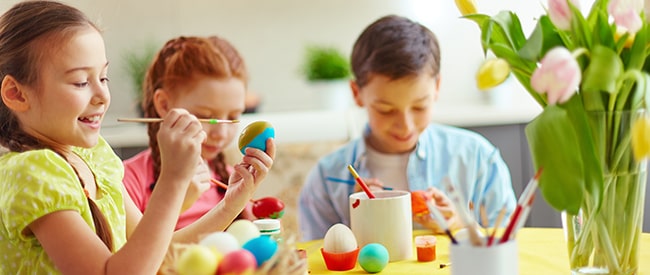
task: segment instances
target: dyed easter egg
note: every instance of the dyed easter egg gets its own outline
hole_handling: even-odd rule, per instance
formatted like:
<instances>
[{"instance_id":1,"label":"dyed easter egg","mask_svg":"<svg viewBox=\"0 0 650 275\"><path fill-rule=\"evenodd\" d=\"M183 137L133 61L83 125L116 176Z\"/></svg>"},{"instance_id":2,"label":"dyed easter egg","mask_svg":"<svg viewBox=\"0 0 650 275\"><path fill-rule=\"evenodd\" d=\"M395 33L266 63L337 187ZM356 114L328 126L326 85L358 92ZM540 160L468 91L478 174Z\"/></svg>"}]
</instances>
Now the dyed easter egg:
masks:
<instances>
[{"instance_id":1,"label":"dyed easter egg","mask_svg":"<svg viewBox=\"0 0 650 275\"><path fill-rule=\"evenodd\" d=\"M198 244L212 248L224 255L236 250L240 249L241 247L239 243L235 237L231 234L227 232L215 232L208 235L201 240Z\"/></svg>"},{"instance_id":2,"label":"dyed easter egg","mask_svg":"<svg viewBox=\"0 0 650 275\"><path fill-rule=\"evenodd\" d=\"M242 154L245 154L245 150L247 147L251 147L266 151L266 139L275 137L275 132L273 126L269 123L265 121L255 121L245 127L241 133L238 141L238 145L240 150Z\"/></svg>"},{"instance_id":3,"label":"dyed easter egg","mask_svg":"<svg viewBox=\"0 0 650 275\"><path fill-rule=\"evenodd\" d=\"M285 206L283 202L277 198L273 197L265 197L254 201L252 207L252 213L259 219L268 219L266 218L274 219L281 218L284 213L284 208Z\"/></svg>"},{"instance_id":4,"label":"dyed easter egg","mask_svg":"<svg viewBox=\"0 0 650 275\"><path fill-rule=\"evenodd\" d=\"M381 271L385 268L388 263L389 259L389 254L386 248L382 245L378 243L371 243L366 245L359 251L358 260L359 265L368 273L376 273Z\"/></svg>"},{"instance_id":5,"label":"dyed easter egg","mask_svg":"<svg viewBox=\"0 0 650 275\"><path fill-rule=\"evenodd\" d=\"M415 191L411 191L411 198L412 214L415 216L424 215L428 215L429 211L427 205L426 206L426 201L431 199L432 198L430 194L425 191L419 190Z\"/></svg>"},{"instance_id":6,"label":"dyed easter egg","mask_svg":"<svg viewBox=\"0 0 650 275\"><path fill-rule=\"evenodd\" d=\"M252 239L260 236L259 228L254 224L251 220L241 219L233 222L225 231L233 235L237 240L239 244L243 244Z\"/></svg>"},{"instance_id":7,"label":"dyed easter egg","mask_svg":"<svg viewBox=\"0 0 650 275\"><path fill-rule=\"evenodd\" d=\"M178 274L183 275L214 275L217 270L218 265L222 255L205 246L196 244L190 246L181 253L175 264L175 268Z\"/></svg>"},{"instance_id":8,"label":"dyed easter egg","mask_svg":"<svg viewBox=\"0 0 650 275\"><path fill-rule=\"evenodd\" d=\"M324 239L323 250L330 253L344 253L352 251L358 248L357 241L353 233L350 228L343 224L337 223L330 227L326 233Z\"/></svg>"},{"instance_id":9,"label":"dyed easter egg","mask_svg":"<svg viewBox=\"0 0 650 275\"><path fill-rule=\"evenodd\" d=\"M278 248L277 242L273 239L266 236L259 236L261 237L254 238L245 243L242 248L251 252L255 257L258 267L260 266L269 259L275 254Z\"/></svg>"},{"instance_id":10,"label":"dyed easter egg","mask_svg":"<svg viewBox=\"0 0 650 275\"><path fill-rule=\"evenodd\" d=\"M218 269L216 274L230 274L235 275L254 274L257 266L256 260L254 255L249 251L244 249L240 249L229 253L225 255L221 263L219 264Z\"/></svg>"}]
</instances>

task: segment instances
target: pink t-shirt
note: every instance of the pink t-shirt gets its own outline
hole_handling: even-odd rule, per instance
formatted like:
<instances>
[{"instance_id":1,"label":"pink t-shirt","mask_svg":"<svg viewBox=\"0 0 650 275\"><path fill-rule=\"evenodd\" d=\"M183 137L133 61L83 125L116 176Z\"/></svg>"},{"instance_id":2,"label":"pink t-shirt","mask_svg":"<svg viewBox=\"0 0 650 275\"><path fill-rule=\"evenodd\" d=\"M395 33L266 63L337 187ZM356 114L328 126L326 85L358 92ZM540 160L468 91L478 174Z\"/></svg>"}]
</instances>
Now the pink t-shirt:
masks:
<instances>
[{"instance_id":1,"label":"pink t-shirt","mask_svg":"<svg viewBox=\"0 0 650 275\"><path fill-rule=\"evenodd\" d=\"M148 149L124 161L124 166L125 170L123 182L128 193L141 212L144 212L152 193L151 186L154 182L153 160L151 157L151 149ZM209 190L205 191L194 204L180 215L176 227L177 230L186 226L198 219L210 210L219 202L223 199L223 194L218 192L216 186L211 186ZM246 208L244 217L252 217L250 203ZM212 171L212 177L218 180L222 180ZM232 172L232 167L228 166L228 173Z\"/></svg>"}]
</instances>

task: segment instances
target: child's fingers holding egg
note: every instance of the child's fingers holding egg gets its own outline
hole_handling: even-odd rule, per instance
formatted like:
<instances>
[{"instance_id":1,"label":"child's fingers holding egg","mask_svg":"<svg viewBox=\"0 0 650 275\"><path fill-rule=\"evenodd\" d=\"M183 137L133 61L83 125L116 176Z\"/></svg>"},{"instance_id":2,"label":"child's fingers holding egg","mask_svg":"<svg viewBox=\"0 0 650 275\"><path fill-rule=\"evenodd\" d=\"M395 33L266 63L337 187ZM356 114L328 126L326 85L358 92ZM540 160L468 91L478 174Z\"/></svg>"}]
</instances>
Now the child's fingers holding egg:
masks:
<instances>
[{"instance_id":1,"label":"child's fingers holding egg","mask_svg":"<svg viewBox=\"0 0 650 275\"><path fill-rule=\"evenodd\" d=\"M271 137L266 140L266 148L265 152L271 159L275 159L276 149L275 142L273 137Z\"/></svg>"},{"instance_id":2,"label":"child's fingers holding egg","mask_svg":"<svg viewBox=\"0 0 650 275\"><path fill-rule=\"evenodd\" d=\"M273 139L275 136L275 131L271 124L265 121L255 121L246 126L242 131L238 140L238 146L241 152L244 156L241 164L253 175L256 183L260 182L266 175L273 164L273 160L275 156L276 147Z\"/></svg>"},{"instance_id":3,"label":"child's fingers holding egg","mask_svg":"<svg viewBox=\"0 0 650 275\"><path fill-rule=\"evenodd\" d=\"M255 121L245 127L242 131L239 138L238 142L238 146L242 154L246 155L246 148L251 147L259 149L264 151L272 157L276 156L275 155L275 148L273 145L267 152L267 144L269 144L269 139L273 139L275 136L275 131L272 125L265 121Z\"/></svg>"}]
</instances>

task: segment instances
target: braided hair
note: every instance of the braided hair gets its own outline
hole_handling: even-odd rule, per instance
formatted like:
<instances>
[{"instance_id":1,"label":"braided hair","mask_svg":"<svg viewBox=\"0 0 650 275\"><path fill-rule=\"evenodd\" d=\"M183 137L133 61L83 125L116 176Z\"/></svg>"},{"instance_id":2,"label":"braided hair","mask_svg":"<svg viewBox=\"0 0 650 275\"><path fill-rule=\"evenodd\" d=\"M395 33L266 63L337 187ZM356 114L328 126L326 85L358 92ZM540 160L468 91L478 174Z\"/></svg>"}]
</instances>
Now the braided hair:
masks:
<instances>
[{"instance_id":1,"label":"braided hair","mask_svg":"<svg viewBox=\"0 0 650 275\"><path fill-rule=\"evenodd\" d=\"M164 88L168 91L173 91L176 87L187 85L196 80L197 76L205 76L219 78L226 78L235 77L247 84L248 74L243 59L237 50L228 41L216 36L204 37L188 36L190 37L180 36L167 42L154 58L148 69L144 79L142 107L145 117L152 118L160 118L154 104L154 95L157 89ZM149 123L148 127L149 145L153 162L154 176L154 184L160 173L161 166L160 151L157 140L157 134L160 127L159 123ZM222 181L229 178L224 153L220 152L214 159L208 160L209 166ZM222 193L226 191L219 187L218 191ZM155 186L152 182L151 189Z\"/></svg>"}]
</instances>

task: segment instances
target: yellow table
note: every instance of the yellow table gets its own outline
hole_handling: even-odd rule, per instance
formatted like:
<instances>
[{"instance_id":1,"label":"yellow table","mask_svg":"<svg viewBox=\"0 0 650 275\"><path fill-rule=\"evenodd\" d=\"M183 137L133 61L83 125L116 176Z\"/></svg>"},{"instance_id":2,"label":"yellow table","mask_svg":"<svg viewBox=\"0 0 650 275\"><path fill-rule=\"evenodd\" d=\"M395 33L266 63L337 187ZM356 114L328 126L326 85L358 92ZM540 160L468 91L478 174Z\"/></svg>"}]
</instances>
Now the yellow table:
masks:
<instances>
[{"instance_id":1,"label":"yellow table","mask_svg":"<svg viewBox=\"0 0 650 275\"><path fill-rule=\"evenodd\" d=\"M523 228L517 234L519 256L520 274L530 275L565 274L570 274L568 261L567 250L562 229L556 228ZM413 259L389 263L381 274L407 274L411 275L422 274L450 274L450 267L439 269L440 263L449 263L449 239L441 234L437 239L437 258L434 262L421 263L416 261L414 248ZM343 272L327 270L320 251L323 244L322 240L315 240L310 242L300 243L296 247L307 250L308 261L310 274L367 274L358 264L351 270ZM650 234L644 233L641 238L640 261L640 275L650 275ZM426 234L426 231L415 231L414 236Z\"/></svg>"}]
</instances>

